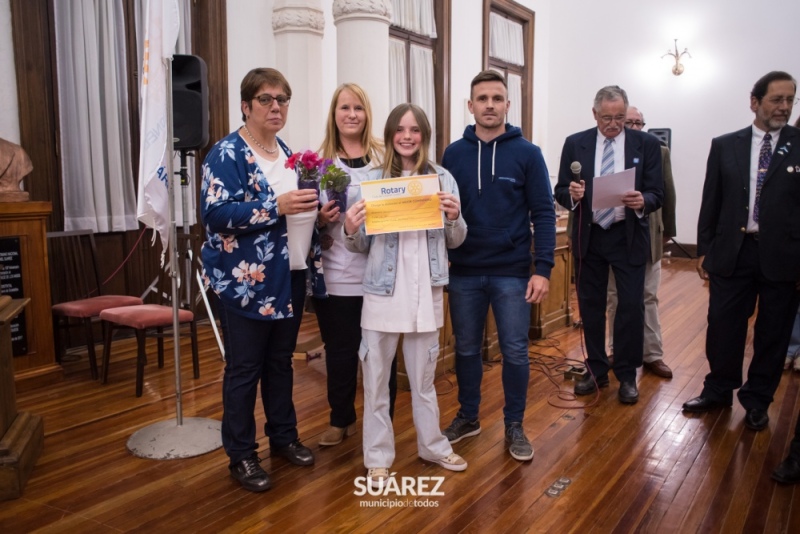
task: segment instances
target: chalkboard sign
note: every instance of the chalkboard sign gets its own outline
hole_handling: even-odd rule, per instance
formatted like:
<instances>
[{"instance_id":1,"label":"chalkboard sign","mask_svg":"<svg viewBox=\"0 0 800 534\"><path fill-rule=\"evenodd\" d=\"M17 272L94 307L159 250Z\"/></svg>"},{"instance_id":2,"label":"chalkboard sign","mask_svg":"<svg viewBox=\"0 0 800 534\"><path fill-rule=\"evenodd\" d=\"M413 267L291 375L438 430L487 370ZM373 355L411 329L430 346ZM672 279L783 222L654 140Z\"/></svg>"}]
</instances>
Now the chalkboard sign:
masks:
<instances>
[{"instance_id":1,"label":"chalkboard sign","mask_svg":"<svg viewBox=\"0 0 800 534\"><path fill-rule=\"evenodd\" d=\"M20 242L19 237L0 238L0 294L9 296L15 299L24 299L21 263ZM28 353L25 317L25 313L23 310L11 323L12 350L13 356L24 356Z\"/></svg>"}]
</instances>

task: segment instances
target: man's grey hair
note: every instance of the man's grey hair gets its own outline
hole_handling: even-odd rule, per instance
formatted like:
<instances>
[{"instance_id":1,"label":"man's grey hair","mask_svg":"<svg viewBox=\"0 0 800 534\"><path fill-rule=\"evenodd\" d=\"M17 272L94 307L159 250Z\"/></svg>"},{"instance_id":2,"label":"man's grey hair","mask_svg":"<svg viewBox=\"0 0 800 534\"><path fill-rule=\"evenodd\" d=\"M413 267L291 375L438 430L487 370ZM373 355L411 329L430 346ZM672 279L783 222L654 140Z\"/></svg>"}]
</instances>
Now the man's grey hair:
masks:
<instances>
[{"instance_id":1,"label":"man's grey hair","mask_svg":"<svg viewBox=\"0 0 800 534\"><path fill-rule=\"evenodd\" d=\"M643 113L638 107L630 105L630 106L627 108L629 112L631 109L635 110L640 114L642 122L645 122L645 119Z\"/></svg>"},{"instance_id":2,"label":"man's grey hair","mask_svg":"<svg viewBox=\"0 0 800 534\"><path fill-rule=\"evenodd\" d=\"M594 100L594 110L599 111L603 101L614 101L622 98L626 108L628 107L628 99L625 90L618 86L614 85L612 86L607 86L600 89L597 93Z\"/></svg>"}]
</instances>

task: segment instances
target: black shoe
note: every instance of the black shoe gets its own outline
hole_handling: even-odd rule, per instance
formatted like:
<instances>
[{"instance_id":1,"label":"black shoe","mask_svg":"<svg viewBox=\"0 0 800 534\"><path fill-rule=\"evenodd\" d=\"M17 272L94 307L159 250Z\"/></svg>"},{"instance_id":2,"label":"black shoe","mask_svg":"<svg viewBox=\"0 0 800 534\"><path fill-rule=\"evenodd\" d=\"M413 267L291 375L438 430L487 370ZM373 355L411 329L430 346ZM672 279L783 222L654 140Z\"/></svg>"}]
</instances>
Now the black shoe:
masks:
<instances>
[{"instance_id":1,"label":"black shoe","mask_svg":"<svg viewBox=\"0 0 800 534\"><path fill-rule=\"evenodd\" d=\"M624 381L620 383L618 394L619 401L624 404L634 404L638 402L639 396L638 389L635 380L631 380L629 381Z\"/></svg>"},{"instance_id":2,"label":"black shoe","mask_svg":"<svg viewBox=\"0 0 800 534\"><path fill-rule=\"evenodd\" d=\"M230 475L240 483L244 489L254 492L262 492L270 489L271 485L270 479L267 473L263 470L259 464L260 460L256 454L253 455L229 467Z\"/></svg>"},{"instance_id":3,"label":"black shoe","mask_svg":"<svg viewBox=\"0 0 800 534\"><path fill-rule=\"evenodd\" d=\"M588 372L584 378L575 382L574 389L575 395L582 396L592 394L597 390L597 387L603 388L609 386L609 379L607 375L595 378Z\"/></svg>"},{"instance_id":4,"label":"black shoe","mask_svg":"<svg viewBox=\"0 0 800 534\"><path fill-rule=\"evenodd\" d=\"M314 462L314 457L312 451L303 445L299 440L295 440L295 441L286 446L271 450L270 456L282 456L295 465L304 466L312 465Z\"/></svg>"},{"instance_id":5,"label":"black shoe","mask_svg":"<svg viewBox=\"0 0 800 534\"><path fill-rule=\"evenodd\" d=\"M477 436L481 431L480 422L476 419L472 421L457 415L449 426L441 432L448 440L451 444L456 443L467 437Z\"/></svg>"},{"instance_id":6,"label":"black shoe","mask_svg":"<svg viewBox=\"0 0 800 534\"><path fill-rule=\"evenodd\" d=\"M755 431L759 431L764 429L768 426L769 418L766 410L755 408L747 410L744 422L745 426L750 429Z\"/></svg>"},{"instance_id":7,"label":"black shoe","mask_svg":"<svg viewBox=\"0 0 800 534\"><path fill-rule=\"evenodd\" d=\"M786 484L795 484L800 482L800 462L792 457L787 457L775 470L771 475L774 480Z\"/></svg>"},{"instance_id":8,"label":"black shoe","mask_svg":"<svg viewBox=\"0 0 800 534\"><path fill-rule=\"evenodd\" d=\"M702 396L698 396L684 403L682 406L683 411L694 413L703 413L717 408L730 407L732 403L727 403L713 400Z\"/></svg>"},{"instance_id":9,"label":"black shoe","mask_svg":"<svg viewBox=\"0 0 800 534\"><path fill-rule=\"evenodd\" d=\"M509 452L513 458L519 461L528 461L533 459L534 453L533 448L525 434L521 423L517 422L508 425L505 429L505 444Z\"/></svg>"}]
</instances>

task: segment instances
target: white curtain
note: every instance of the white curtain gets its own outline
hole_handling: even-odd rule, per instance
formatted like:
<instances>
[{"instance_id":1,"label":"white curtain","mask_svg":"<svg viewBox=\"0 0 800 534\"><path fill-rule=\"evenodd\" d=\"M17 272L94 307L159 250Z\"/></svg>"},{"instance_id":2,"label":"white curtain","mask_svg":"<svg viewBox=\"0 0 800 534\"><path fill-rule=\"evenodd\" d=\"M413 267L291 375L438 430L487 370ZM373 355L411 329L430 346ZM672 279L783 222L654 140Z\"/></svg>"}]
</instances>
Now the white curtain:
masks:
<instances>
[{"instance_id":1,"label":"white curtain","mask_svg":"<svg viewBox=\"0 0 800 534\"><path fill-rule=\"evenodd\" d=\"M509 111L507 115L507 122L515 126L521 127L522 117L522 80L521 76L512 73L508 73L507 82L508 92L508 96L510 103Z\"/></svg>"},{"instance_id":2,"label":"white curtain","mask_svg":"<svg viewBox=\"0 0 800 534\"><path fill-rule=\"evenodd\" d=\"M435 25L433 0L392 0L392 4L393 10L391 23L394 25L417 34L432 38L437 38Z\"/></svg>"},{"instance_id":3,"label":"white curtain","mask_svg":"<svg viewBox=\"0 0 800 534\"><path fill-rule=\"evenodd\" d=\"M433 53L431 49L412 44L410 52L411 102L421 107L425 112L431 125L432 131L429 155L431 159L435 159L436 151L435 137L436 127L436 117L435 94L433 66Z\"/></svg>"},{"instance_id":4,"label":"white curtain","mask_svg":"<svg viewBox=\"0 0 800 534\"><path fill-rule=\"evenodd\" d=\"M98 232L124 231L138 228L136 213L128 106L124 20L122 0L72 0L54 2L60 127L60 143L63 183L65 230L86 228Z\"/></svg>"},{"instance_id":5,"label":"white curtain","mask_svg":"<svg viewBox=\"0 0 800 534\"><path fill-rule=\"evenodd\" d=\"M516 22L505 18L494 12L490 13L490 42L489 55L494 58L499 59L511 64L522 66L525 64L524 53L523 30L522 25Z\"/></svg>"},{"instance_id":6,"label":"white curtain","mask_svg":"<svg viewBox=\"0 0 800 534\"><path fill-rule=\"evenodd\" d=\"M389 101L391 109L402 103L406 103L407 101L406 54L405 42L391 38L389 40L389 65L390 89Z\"/></svg>"},{"instance_id":7,"label":"white curtain","mask_svg":"<svg viewBox=\"0 0 800 534\"><path fill-rule=\"evenodd\" d=\"M197 216L196 199L194 193L194 185L197 179L195 170L194 159L190 157L187 161L187 168L189 179L189 185L185 187L178 186L180 181L176 181L175 202L175 213L177 223L181 228L184 224L183 201L184 190L187 194L188 209L186 222L190 225L197 223ZM177 0L180 11L180 30L176 45L176 54L191 54L191 0ZM143 64L143 55L145 28L142 26L147 0L136 0L134 7L135 13L137 52L139 78L141 81L141 71ZM173 160L173 168L176 173L180 170L180 154L176 150ZM139 108L141 117L141 96L140 94ZM210 140L211 144L217 140Z\"/></svg>"}]
</instances>

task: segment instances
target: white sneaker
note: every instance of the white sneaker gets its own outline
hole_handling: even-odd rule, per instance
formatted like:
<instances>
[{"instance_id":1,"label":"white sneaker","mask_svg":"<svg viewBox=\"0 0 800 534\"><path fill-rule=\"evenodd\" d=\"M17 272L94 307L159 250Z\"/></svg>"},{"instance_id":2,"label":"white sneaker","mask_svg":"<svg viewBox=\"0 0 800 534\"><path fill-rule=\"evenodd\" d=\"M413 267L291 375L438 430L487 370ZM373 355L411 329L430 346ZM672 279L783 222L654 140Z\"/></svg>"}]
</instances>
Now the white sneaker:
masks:
<instances>
[{"instance_id":1,"label":"white sneaker","mask_svg":"<svg viewBox=\"0 0 800 534\"><path fill-rule=\"evenodd\" d=\"M388 468L369 468L367 472L367 477L368 483L372 489L381 490L384 486L390 477L389 470Z\"/></svg>"},{"instance_id":2,"label":"white sneaker","mask_svg":"<svg viewBox=\"0 0 800 534\"><path fill-rule=\"evenodd\" d=\"M791 369L793 364L797 360L794 360L792 356L786 356L783 369L786 370Z\"/></svg>"},{"instance_id":3,"label":"white sneaker","mask_svg":"<svg viewBox=\"0 0 800 534\"><path fill-rule=\"evenodd\" d=\"M800 371L800 356L794 358L793 367L794 370L796 371Z\"/></svg>"},{"instance_id":4,"label":"white sneaker","mask_svg":"<svg viewBox=\"0 0 800 534\"><path fill-rule=\"evenodd\" d=\"M458 472L466 470L468 465L466 461L459 455L455 453L452 453L446 457L438 459L430 460L433 463L435 463L446 469Z\"/></svg>"}]
</instances>

